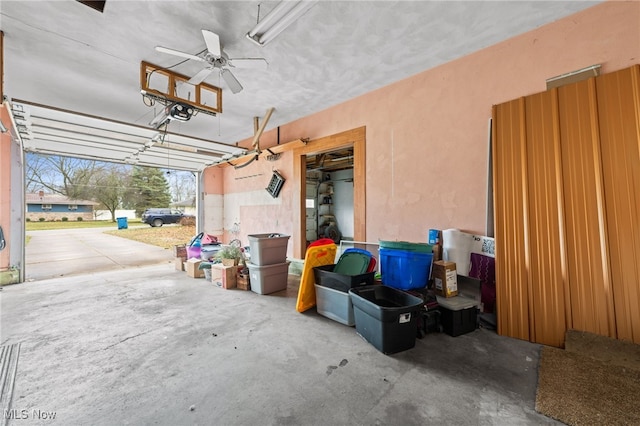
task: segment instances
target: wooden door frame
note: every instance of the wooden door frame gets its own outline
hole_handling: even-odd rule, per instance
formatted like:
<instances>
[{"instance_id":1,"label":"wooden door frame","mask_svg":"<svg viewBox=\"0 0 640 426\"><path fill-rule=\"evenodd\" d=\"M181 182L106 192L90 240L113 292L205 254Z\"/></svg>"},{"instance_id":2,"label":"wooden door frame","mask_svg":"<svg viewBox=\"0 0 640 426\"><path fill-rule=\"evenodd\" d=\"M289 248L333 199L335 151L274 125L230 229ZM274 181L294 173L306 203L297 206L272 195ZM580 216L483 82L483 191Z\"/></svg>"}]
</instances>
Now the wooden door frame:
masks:
<instances>
[{"instance_id":1,"label":"wooden door frame","mask_svg":"<svg viewBox=\"0 0 640 426\"><path fill-rule=\"evenodd\" d=\"M354 186L354 240L359 241L366 241L366 127L358 128L310 141L305 146L298 148L293 151L294 180L297 184L298 190L294 192L293 206L298 206L298 213L294 214L293 223L294 234L293 243L293 254L295 258L304 259L306 248L306 203L306 155L313 155L345 148L353 147L354 154L353 180Z\"/></svg>"}]
</instances>

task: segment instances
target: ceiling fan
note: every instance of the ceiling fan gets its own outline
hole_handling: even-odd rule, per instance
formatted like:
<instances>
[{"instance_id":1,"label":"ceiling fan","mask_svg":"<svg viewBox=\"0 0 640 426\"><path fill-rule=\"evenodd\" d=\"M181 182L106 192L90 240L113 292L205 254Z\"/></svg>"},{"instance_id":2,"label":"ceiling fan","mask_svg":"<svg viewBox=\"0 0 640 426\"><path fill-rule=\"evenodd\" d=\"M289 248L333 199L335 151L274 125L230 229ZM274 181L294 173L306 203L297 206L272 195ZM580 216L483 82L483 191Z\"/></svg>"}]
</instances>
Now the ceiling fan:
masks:
<instances>
[{"instance_id":1,"label":"ceiling fan","mask_svg":"<svg viewBox=\"0 0 640 426\"><path fill-rule=\"evenodd\" d=\"M229 68L252 68L265 69L269 66L265 58L231 58L224 52L218 35L211 31L202 29L202 34L207 48L206 52L203 56L199 56L184 52L160 46L156 46L156 51L197 61L206 63L206 67L188 80L188 83L195 85L199 84L203 81L214 71L218 69L220 74L231 91L235 94L240 92L244 88L233 74Z\"/></svg>"}]
</instances>

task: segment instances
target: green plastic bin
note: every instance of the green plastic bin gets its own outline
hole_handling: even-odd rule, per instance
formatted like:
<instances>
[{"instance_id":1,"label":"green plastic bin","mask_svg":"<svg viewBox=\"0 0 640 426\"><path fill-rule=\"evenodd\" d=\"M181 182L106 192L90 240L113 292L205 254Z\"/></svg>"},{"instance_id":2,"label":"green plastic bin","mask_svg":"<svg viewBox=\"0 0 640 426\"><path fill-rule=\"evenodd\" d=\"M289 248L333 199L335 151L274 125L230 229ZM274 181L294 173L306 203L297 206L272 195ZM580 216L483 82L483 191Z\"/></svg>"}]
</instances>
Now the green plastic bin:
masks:
<instances>
[{"instance_id":1,"label":"green plastic bin","mask_svg":"<svg viewBox=\"0 0 640 426\"><path fill-rule=\"evenodd\" d=\"M406 251L418 253L433 253L433 246L429 244L425 243L416 243L401 241L379 241L379 246L380 248Z\"/></svg>"}]
</instances>

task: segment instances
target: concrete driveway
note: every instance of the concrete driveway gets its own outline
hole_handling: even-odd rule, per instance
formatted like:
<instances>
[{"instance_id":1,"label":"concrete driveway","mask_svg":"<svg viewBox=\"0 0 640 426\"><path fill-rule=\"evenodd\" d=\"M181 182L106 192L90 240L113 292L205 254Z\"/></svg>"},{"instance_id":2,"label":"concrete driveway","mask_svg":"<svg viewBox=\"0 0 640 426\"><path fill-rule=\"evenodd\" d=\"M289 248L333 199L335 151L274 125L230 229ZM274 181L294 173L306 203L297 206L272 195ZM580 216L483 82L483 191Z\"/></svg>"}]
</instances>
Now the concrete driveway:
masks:
<instances>
[{"instance_id":1,"label":"concrete driveway","mask_svg":"<svg viewBox=\"0 0 640 426\"><path fill-rule=\"evenodd\" d=\"M163 263L172 262L173 253L169 250L103 233L108 230L118 229L115 222L113 228L88 228L68 230L55 230L29 231L25 234L31 238L25 249L25 271L26 281L34 281L63 276L73 275Z\"/></svg>"}]
</instances>

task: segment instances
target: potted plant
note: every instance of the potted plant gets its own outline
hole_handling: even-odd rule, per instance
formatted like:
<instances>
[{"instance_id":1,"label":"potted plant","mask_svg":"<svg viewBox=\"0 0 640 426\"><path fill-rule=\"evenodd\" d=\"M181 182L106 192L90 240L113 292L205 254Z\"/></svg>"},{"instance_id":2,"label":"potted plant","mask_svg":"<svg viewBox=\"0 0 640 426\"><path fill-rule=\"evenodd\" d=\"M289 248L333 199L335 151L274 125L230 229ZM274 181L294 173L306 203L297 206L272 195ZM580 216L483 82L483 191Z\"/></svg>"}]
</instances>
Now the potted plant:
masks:
<instances>
[{"instance_id":1,"label":"potted plant","mask_svg":"<svg viewBox=\"0 0 640 426\"><path fill-rule=\"evenodd\" d=\"M230 246L225 246L216 252L215 258L221 261L224 266L237 266L243 254L241 248L239 247L228 245Z\"/></svg>"}]
</instances>

